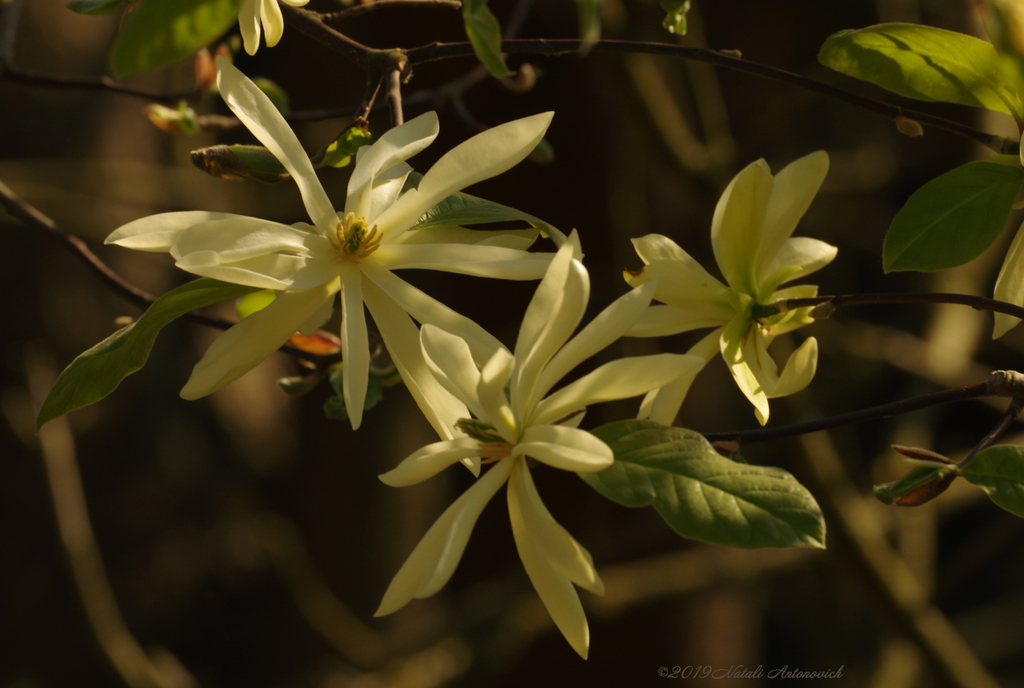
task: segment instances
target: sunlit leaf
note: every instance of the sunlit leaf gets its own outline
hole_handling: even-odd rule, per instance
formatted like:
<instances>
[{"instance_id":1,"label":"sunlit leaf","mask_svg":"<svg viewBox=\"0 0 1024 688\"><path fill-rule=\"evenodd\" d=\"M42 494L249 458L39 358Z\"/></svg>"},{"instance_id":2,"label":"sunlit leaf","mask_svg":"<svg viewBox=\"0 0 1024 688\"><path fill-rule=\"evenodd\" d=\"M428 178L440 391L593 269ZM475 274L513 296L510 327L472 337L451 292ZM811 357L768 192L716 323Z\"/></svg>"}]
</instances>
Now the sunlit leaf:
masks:
<instances>
[{"instance_id":1,"label":"sunlit leaf","mask_svg":"<svg viewBox=\"0 0 1024 688\"><path fill-rule=\"evenodd\" d=\"M243 296L236 301L236 309L239 319L243 319L268 306L276 299L276 292L271 289L262 289Z\"/></svg>"},{"instance_id":2,"label":"sunlit leaf","mask_svg":"<svg viewBox=\"0 0 1024 688\"><path fill-rule=\"evenodd\" d=\"M1004 509L1018 516L1024 517L1024 447L1008 445L998 445L981 451L968 465L961 469L960 474L966 479L986 492L993 502Z\"/></svg>"},{"instance_id":3,"label":"sunlit leaf","mask_svg":"<svg viewBox=\"0 0 1024 688\"><path fill-rule=\"evenodd\" d=\"M37 417L37 428L48 421L98 401L111 393L126 376L140 369L145 363L157 336L164 326L187 312L253 292L256 288L226 283L208 278L201 278L168 292L155 301L137 321L119 330L75 359L59 376L44 402Z\"/></svg>"},{"instance_id":4,"label":"sunlit leaf","mask_svg":"<svg viewBox=\"0 0 1024 688\"><path fill-rule=\"evenodd\" d=\"M487 68L494 77L502 78L514 75L504 63L501 51L501 30L497 19L490 11L487 6L487 0L464 0L463 5L463 17L466 33L478 58Z\"/></svg>"},{"instance_id":5,"label":"sunlit leaf","mask_svg":"<svg viewBox=\"0 0 1024 688\"><path fill-rule=\"evenodd\" d=\"M685 35L687 31L687 19L686 15L690 8L690 0L661 0L660 5L661 9L667 13L662 22L662 26L671 33L679 35Z\"/></svg>"},{"instance_id":6,"label":"sunlit leaf","mask_svg":"<svg viewBox=\"0 0 1024 688\"><path fill-rule=\"evenodd\" d=\"M671 527L682 536L707 542L744 547L825 547L825 523L819 507L809 492L784 470L734 462L718 454L703 436L693 431L642 420L630 420L612 423L596 429L593 434L608 444L615 454L615 463L603 471L578 475L606 498L629 507L653 506Z\"/></svg>"},{"instance_id":7,"label":"sunlit leaf","mask_svg":"<svg viewBox=\"0 0 1024 688\"><path fill-rule=\"evenodd\" d=\"M116 80L148 72L172 61L192 54L212 42L229 29L237 20L238 0L141 0L136 8L126 15L109 57L111 71Z\"/></svg>"},{"instance_id":8,"label":"sunlit leaf","mask_svg":"<svg viewBox=\"0 0 1024 688\"><path fill-rule=\"evenodd\" d=\"M327 146L323 160L315 167L329 166L338 168L347 166L360 147L372 144L372 135L366 127L348 127L337 139Z\"/></svg>"},{"instance_id":9,"label":"sunlit leaf","mask_svg":"<svg viewBox=\"0 0 1024 688\"><path fill-rule=\"evenodd\" d=\"M931 180L914 193L895 217L884 240L883 253L883 266L886 272L904 270L938 270L963 264L977 257L993 242L1005 226L1014 200L1024 180L1024 169L988 162L970 162Z\"/></svg>"}]
</instances>

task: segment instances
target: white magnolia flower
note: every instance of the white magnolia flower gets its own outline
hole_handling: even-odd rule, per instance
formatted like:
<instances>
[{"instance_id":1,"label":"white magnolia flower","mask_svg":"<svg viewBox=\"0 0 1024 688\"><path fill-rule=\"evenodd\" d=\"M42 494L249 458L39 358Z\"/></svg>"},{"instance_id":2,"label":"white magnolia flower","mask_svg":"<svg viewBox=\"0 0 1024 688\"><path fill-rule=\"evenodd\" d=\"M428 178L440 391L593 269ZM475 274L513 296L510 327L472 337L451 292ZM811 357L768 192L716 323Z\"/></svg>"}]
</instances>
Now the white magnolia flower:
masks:
<instances>
[{"instance_id":1,"label":"white magnolia flower","mask_svg":"<svg viewBox=\"0 0 1024 688\"><path fill-rule=\"evenodd\" d=\"M741 391L751 401L761 425L769 418L768 399L790 395L803 389L814 376L817 360L817 341L811 336L790 358L781 374L766 349L776 336L813 322L805 308L765 316L755 311L780 299L813 297L817 294L817 286L803 285L779 290L781 284L809 275L833 261L838 249L813 238L791 236L816 194L828 171L828 156L820 150L790 164L774 177L765 161L760 159L744 169L731 181L717 204L711 230L713 253L727 284L722 284L674 242L661 235L649 235L632 241L645 266L640 272L624 272L625 280L634 287L656 279L659 285L653 297L667 305L652 306L631 332L630 336L662 336L709 327L717 328L689 351L707 361L720 351ZM666 424L672 424L694 376L687 376L647 396L640 414Z\"/></svg>"},{"instance_id":2,"label":"white magnolia flower","mask_svg":"<svg viewBox=\"0 0 1024 688\"><path fill-rule=\"evenodd\" d=\"M582 319L589 297L589 277L576 256L580 255L575 231L556 255L529 306L516 343L514 356L500 348L480 370L465 340L425 324L420 335L430 368L442 384L466 404L476 419L463 418L458 425L468 436L429 445L407 457L398 467L380 477L388 486L413 485L460 461L495 464L439 517L393 579L376 614L391 614L413 599L431 596L445 584L456 568L479 514L506 481L510 519L519 555L533 584L559 630L580 655L587 657L590 633L574 584L601 595L604 589L588 552L552 518L536 491L527 457L553 468L575 471L599 471L613 464L613 452L604 442L577 427L586 405L640 395L704 364L693 356L666 354L622 359L608 363L547 396L563 376L626 332L650 303L655 284L647 284L619 298L570 341L569 337Z\"/></svg>"},{"instance_id":3,"label":"white magnolia flower","mask_svg":"<svg viewBox=\"0 0 1024 688\"><path fill-rule=\"evenodd\" d=\"M268 47L273 47L279 42L283 34L284 20L277 0L241 0L238 13L239 28L243 38L244 48L249 55L254 55L258 50L262 28L266 33L266 43ZM285 4L295 7L305 6L310 0L279 0Z\"/></svg>"},{"instance_id":4,"label":"white magnolia flower","mask_svg":"<svg viewBox=\"0 0 1024 688\"><path fill-rule=\"evenodd\" d=\"M364 311L366 304L398 369L421 409L443 438L452 436L452 425L467 409L435 381L425 365L414 320L456 332L468 342L478 360L485 361L502 344L479 326L394 275L394 270L405 268L431 269L486 277L523 280L541 278L553 254L531 254L522 250L532 242L536 232L482 232L450 226L407 232L433 205L464 187L503 172L522 160L539 143L553 115L547 113L511 122L483 133L449 151L423 176L417 188L399 195L411 168L403 161L428 146L437 135L437 116L430 112L387 132L375 144L359 149L343 213L336 213L297 138L267 97L231 64L219 58L218 88L235 114L285 166L297 184L314 225L298 223L291 226L240 215L200 211L167 213L143 218L117 229L105 241L134 249L171 252L178 267L195 274L244 285L279 290L272 304L239 322L216 340L196 367L180 395L189 400L204 396L240 377L284 344L297 331L311 333L329 319L340 291L343 319L341 335L344 364L344 398L353 427L359 427L368 382L369 346Z\"/></svg>"}]
</instances>

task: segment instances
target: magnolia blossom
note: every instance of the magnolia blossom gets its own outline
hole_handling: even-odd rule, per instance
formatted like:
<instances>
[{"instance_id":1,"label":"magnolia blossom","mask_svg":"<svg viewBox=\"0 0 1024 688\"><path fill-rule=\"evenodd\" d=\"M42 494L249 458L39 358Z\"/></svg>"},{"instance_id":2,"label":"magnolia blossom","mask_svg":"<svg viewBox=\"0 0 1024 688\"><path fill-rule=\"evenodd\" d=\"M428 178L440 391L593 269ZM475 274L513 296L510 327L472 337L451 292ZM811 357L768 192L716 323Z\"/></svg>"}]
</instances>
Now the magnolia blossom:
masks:
<instances>
[{"instance_id":1,"label":"magnolia blossom","mask_svg":"<svg viewBox=\"0 0 1024 688\"><path fill-rule=\"evenodd\" d=\"M230 109L283 164L296 182L313 223L288 225L239 215L201 211L169 213L143 218L117 229L106 242L141 250L170 252L178 267L195 274L234 283L279 291L272 304L239 322L216 340L196 367L180 395L189 400L207 395L248 372L298 332L311 333L327 321L340 291L343 318L341 336L344 371L343 395L353 427L359 427L367 388L370 351L363 305L369 309L395 364L421 409L442 437L452 437L452 424L467 413L464 405L434 381L426 366L413 319L455 332L469 343L477 360L486 361L502 344L480 327L397 277L392 271L403 268L432 269L486 277L522 280L541 278L553 254L530 254L523 250L536 237L536 231L486 232L450 227L408 231L427 210L463 187L503 172L522 160L540 141L552 117L551 112L519 120L486 131L448 152L423 176L417 188L399 195L412 168L403 161L428 146L437 135L437 116L430 112L387 132L375 144L359 149L342 214L335 211L298 140L268 98L230 63L219 58L218 86Z\"/></svg>"},{"instance_id":2,"label":"magnolia blossom","mask_svg":"<svg viewBox=\"0 0 1024 688\"><path fill-rule=\"evenodd\" d=\"M274 47L283 36L284 20L277 0L241 0L238 13L239 27L243 38L244 48L249 55L254 55L258 50L261 32L261 27L266 33L266 43L268 47ZM306 5L310 0L279 0L290 6L299 7Z\"/></svg>"},{"instance_id":3,"label":"magnolia blossom","mask_svg":"<svg viewBox=\"0 0 1024 688\"><path fill-rule=\"evenodd\" d=\"M579 259L579 246L575 231L556 255L529 306L516 343L514 356L502 347L479 369L468 344L459 337L424 324L420 338L432 372L476 417L460 419L458 426L468 436L429 445L407 457L398 467L380 477L388 486L413 485L460 461L471 461L478 471L482 462L495 464L439 517L395 576L383 598L377 616L393 613L414 598L428 597L438 591L455 571L479 514L504 483L508 483L509 515L518 552L532 583L559 630L578 653L586 658L590 641L587 622L573 584L600 595L604 589L588 552L552 518L537 493L527 456L554 469L598 472L614 463L611 448L591 434L577 428L586 405L643 394L703 365L698 357L664 354L615 360L546 396L564 375L626 332L646 309L654 292L654 283L637 288L616 301L570 340L584 313L589 297L589 278Z\"/></svg>"},{"instance_id":4,"label":"magnolia blossom","mask_svg":"<svg viewBox=\"0 0 1024 688\"><path fill-rule=\"evenodd\" d=\"M758 419L763 426L769 417L768 399L790 395L803 389L815 375L818 344L813 337L807 339L790 358L781 374L766 349L775 337L813 322L806 308L766 316L754 311L781 299L813 297L818 287L809 284L779 290L780 285L813 273L833 261L838 249L817 239L791 236L816 194L828 171L828 156L820 150L794 162L773 177L764 159L749 165L731 181L716 206L711 229L712 248L726 285L713 277L685 251L665 236L649 235L632 241L645 266L640 272L625 271L625 280L634 287L656 279L659 285L653 297L667 305L652 306L629 334L633 336L662 336L709 327L717 328L689 351L707 361L720 351L739 387L753 405ZM668 424L672 423L693 379L693 374L647 396L640 415Z\"/></svg>"},{"instance_id":5,"label":"magnolia blossom","mask_svg":"<svg viewBox=\"0 0 1024 688\"><path fill-rule=\"evenodd\" d=\"M1018 230L1006 255L995 284L993 297L998 300L1005 301L1019 306L1024 305L1024 223ZM1000 337L1019 323L1020 319L1010 315L996 312L994 318L993 340ZM1022 132L1020 152L1018 158L1020 164L1024 167L1024 134Z\"/></svg>"}]
</instances>

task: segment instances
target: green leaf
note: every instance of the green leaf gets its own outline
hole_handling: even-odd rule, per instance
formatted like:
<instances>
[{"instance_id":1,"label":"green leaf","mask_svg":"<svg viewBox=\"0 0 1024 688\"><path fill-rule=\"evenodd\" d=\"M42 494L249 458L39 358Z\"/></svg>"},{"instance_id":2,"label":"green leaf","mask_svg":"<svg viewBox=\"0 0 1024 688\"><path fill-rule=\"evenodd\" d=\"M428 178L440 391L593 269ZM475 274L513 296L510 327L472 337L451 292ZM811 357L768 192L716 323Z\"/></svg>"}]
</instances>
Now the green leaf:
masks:
<instances>
[{"instance_id":1,"label":"green leaf","mask_svg":"<svg viewBox=\"0 0 1024 688\"><path fill-rule=\"evenodd\" d=\"M612 448L616 463L603 471L578 475L605 497L625 506L637 508L652 505L671 527L682 536L707 542L744 547L825 547L825 523L819 508L811 494L788 473L781 469L736 463L718 454L703 436L693 431L643 420L626 420L596 428L592 433Z\"/></svg>"},{"instance_id":2,"label":"green leaf","mask_svg":"<svg viewBox=\"0 0 1024 688\"><path fill-rule=\"evenodd\" d=\"M922 100L954 103L985 108L1013 116L1019 124L1024 120L1024 109L1020 95L1001 73L1002 62L996 50L991 44L968 35L921 25L893 23L840 32L829 37L819 51L819 63L852 77L871 82L881 87L907 97Z\"/></svg>"},{"instance_id":3,"label":"green leaf","mask_svg":"<svg viewBox=\"0 0 1024 688\"><path fill-rule=\"evenodd\" d=\"M276 292L271 289L262 289L245 295L239 298L236 302L236 309L239 319L243 319L258 311L263 309L270 305L276 298Z\"/></svg>"},{"instance_id":4,"label":"green leaf","mask_svg":"<svg viewBox=\"0 0 1024 688\"><path fill-rule=\"evenodd\" d=\"M960 475L986 492L993 502L1004 509L1018 516L1024 517L1024 447L1007 445L999 445L984 450L977 455L972 462L960 470Z\"/></svg>"},{"instance_id":5,"label":"green leaf","mask_svg":"<svg viewBox=\"0 0 1024 688\"><path fill-rule=\"evenodd\" d=\"M208 278L201 278L168 292L155 301L137 321L119 330L95 346L79 355L59 376L44 402L37 417L37 429L45 423L73 410L95 403L111 393L126 376L138 370L144 365L159 332L164 326L187 312L252 292L256 288L226 283Z\"/></svg>"},{"instance_id":6,"label":"green leaf","mask_svg":"<svg viewBox=\"0 0 1024 688\"><path fill-rule=\"evenodd\" d=\"M332 420L347 421L348 417L346 405L344 400L343 385L344 374L343 369L343 364L339 364L332 368L330 376L330 382L335 393L324 402L323 411L326 417ZM382 386L380 377L371 369L364 403L364 411L368 411L381 401L383 395Z\"/></svg>"},{"instance_id":7,"label":"green leaf","mask_svg":"<svg viewBox=\"0 0 1024 688\"><path fill-rule=\"evenodd\" d=\"M660 5L661 9L667 13L662 22L662 26L671 33L679 35L685 35L687 31L687 21L686 14L690 8L690 0L661 0Z\"/></svg>"},{"instance_id":8,"label":"green leaf","mask_svg":"<svg viewBox=\"0 0 1024 688\"><path fill-rule=\"evenodd\" d=\"M581 40L580 55L586 55L593 44L601 37L601 8L603 0L576 0L578 8L579 35Z\"/></svg>"},{"instance_id":9,"label":"green leaf","mask_svg":"<svg viewBox=\"0 0 1024 688\"><path fill-rule=\"evenodd\" d=\"M549 225L536 217L510 207L466 194L458 192L443 200L424 214L411 229L427 229L440 226L485 224L509 221L524 221L546 233Z\"/></svg>"},{"instance_id":10,"label":"green leaf","mask_svg":"<svg viewBox=\"0 0 1024 688\"><path fill-rule=\"evenodd\" d=\"M372 135L366 127L348 127L338 138L326 147L323 159L316 167L320 168L326 166L338 168L347 166L360 147L372 144Z\"/></svg>"},{"instance_id":11,"label":"green leaf","mask_svg":"<svg viewBox=\"0 0 1024 688\"><path fill-rule=\"evenodd\" d=\"M126 15L109 57L111 72L117 80L148 72L174 60L190 55L212 42L229 29L237 20L238 0L142 0L134 10Z\"/></svg>"},{"instance_id":12,"label":"green leaf","mask_svg":"<svg viewBox=\"0 0 1024 688\"><path fill-rule=\"evenodd\" d=\"M965 164L930 181L915 192L893 219L883 244L883 267L886 272L906 270L932 271L961 265L975 258L988 248L1005 226L1014 200L1024 180L1024 168L979 161Z\"/></svg>"},{"instance_id":13,"label":"green leaf","mask_svg":"<svg viewBox=\"0 0 1024 688\"><path fill-rule=\"evenodd\" d=\"M497 20L487 7L487 0L464 0L463 5L463 17L466 33L478 58L487 68L492 75L497 78L505 78L513 75L504 62L501 52L501 29Z\"/></svg>"},{"instance_id":14,"label":"green leaf","mask_svg":"<svg viewBox=\"0 0 1024 688\"><path fill-rule=\"evenodd\" d=\"M112 13L118 9L121 5L133 2L135 0L69 0L66 5L68 9L80 14L94 16L107 15Z\"/></svg>"}]
</instances>

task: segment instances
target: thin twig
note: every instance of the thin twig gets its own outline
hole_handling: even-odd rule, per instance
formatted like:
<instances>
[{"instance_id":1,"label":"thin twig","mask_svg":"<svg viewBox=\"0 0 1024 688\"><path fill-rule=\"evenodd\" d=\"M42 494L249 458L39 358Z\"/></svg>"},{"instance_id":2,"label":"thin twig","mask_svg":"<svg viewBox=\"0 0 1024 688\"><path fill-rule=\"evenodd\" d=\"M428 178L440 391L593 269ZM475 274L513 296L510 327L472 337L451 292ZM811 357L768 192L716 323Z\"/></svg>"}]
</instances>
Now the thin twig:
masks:
<instances>
[{"instance_id":1,"label":"thin twig","mask_svg":"<svg viewBox=\"0 0 1024 688\"><path fill-rule=\"evenodd\" d=\"M355 5L349 8L329 13L323 13L319 15L321 21L328 24L339 22L374 11L378 9L402 7L416 7L450 9L460 10L463 4L458 0L371 0L373 1Z\"/></svg>"},{"instance_id":2,"label":"thin twig","mask_svg":"<svg viewBox=\"0 0 1024 688\"><path fill-rule=\"evenodd\" d=\"M836 309L847 306L878 304L905 304L940 303L966 305L978 310L986 310L1005 314L1024 319L1024 308L1006 302L973 295L949 293L868 293L781 300L771 305L776 313L799 308L818 307L828 304ZM832 310L827 310L816 317L826 317Z\"/></svg>"},{"instance_id":3,"label":"thin twig","mask_svg":"<svg viewBox=\"0 0 1024 688\"><path fill-rule=\"evenodd\" d=\"M1000 437L1017 417L1024 408L1024 398L1015 397L996 425L969 453L958 465L958 468L963 468L972 462L977 454L989 446Z\"/></svg>"},{"instance_id":4,"label":"thin twig","mask_svg":"<svg viewBox=\"0 0 1024 688\"><path fill-rule=\"evenodd\" d=\"M392 126L397 127L404 124L404 119L401 90L401 69L394 69L388 74L389 84L387 97L392 117Z\"/></svg>"},{"instance_id":5,"label":"thin twig","mask_svg":"<svg viewBox=\"0 0 1024 688\"><path fill-rule=\"evenodd\" d=\"M66 90L96 90L139 98L144 100L172 105L184 100L194 102L202 96L202 90L196 89L178 93L160 93L136 88L119 83L106 76L97 78L60 75L45 75L26 72L7 64L0 72L0 79L33 87Z\"/></svg>"}]
</instances>

